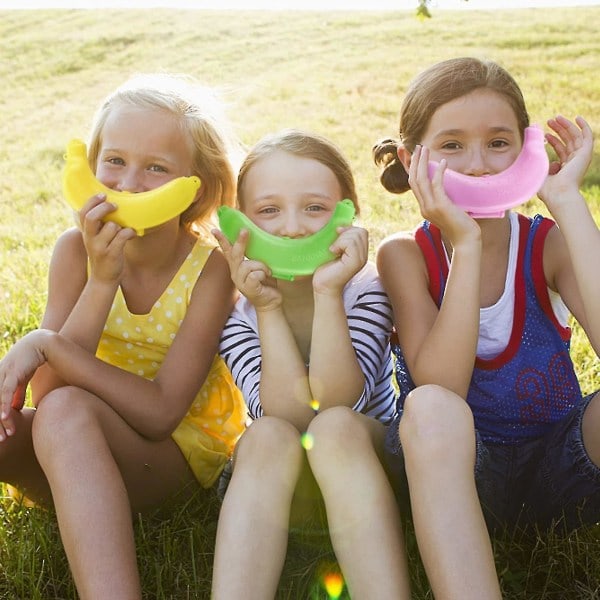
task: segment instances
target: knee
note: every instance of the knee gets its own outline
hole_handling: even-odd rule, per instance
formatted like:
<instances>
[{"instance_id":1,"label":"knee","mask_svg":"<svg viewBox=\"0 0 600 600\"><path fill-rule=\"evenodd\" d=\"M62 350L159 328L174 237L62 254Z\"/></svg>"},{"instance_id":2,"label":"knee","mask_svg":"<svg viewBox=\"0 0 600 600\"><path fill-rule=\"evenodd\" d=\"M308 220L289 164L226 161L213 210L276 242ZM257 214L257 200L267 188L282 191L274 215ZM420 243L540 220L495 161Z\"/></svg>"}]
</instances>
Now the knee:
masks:
<instances>
[{"instance_id":1,"label":"knee","mask_svg":"<svg viewBox=\"0 0 600 600\"><path fill-rule=\"evenodd\" d=\"M81 433L90 430L92 415L90 404L83 401L81 397L82 389L66 386L52 391L44 397L38 406L32 428L32 436L36 453L47 454L49 450L53 451L57 447L64 447L64 442L74 434L79 438L84 439L85 435Z\"/></svg>"},{"instance_id":2,"label":"knee","mask_svg":"<svg viewBox=\"0 0 600 600\"><path fill-rule=\"evenodd\" d=\"M277 470L299 470L302 464L303 454L299 432L292 424L276 417L264 416L254 421L246 430L237 445L235 456L235 470L255 470L260 474L264 473L267 468L270 473Z\"/></svg>"},{"instance_id":3,"label":"knee","mask_svg":"<svg viewBox=\"0 0 600 600\"><path fill-rule=\"evenodd\" d=\"M348 407L339 406L327 409L313 419L307 431L310 442L310 447L307 451L308 459L312 469L315 473L325 468L329 465L338 468L342 465L344 461L354 462L357 454L363 455L367 447L374 447L370 433L361 415Z\"/></svg>"},{"instance_id":4,"label":"knee","mask_svg":"<svg viewBox=\"0 0 600 600\"><path fill-rule=\"evenodd\" d=\"M423 456L427 455L427 459L437 458L441 460L448 457L448 453L455 453L459 447L468 445L471 449L474 444L474 428L472 412L463 398L446 389L436 385L426 385L417 388L410 393L406 399L399 427L400 440L405 454L409 455L414 451L418 451L419 455Z\"/></svg>"}]
</instances>

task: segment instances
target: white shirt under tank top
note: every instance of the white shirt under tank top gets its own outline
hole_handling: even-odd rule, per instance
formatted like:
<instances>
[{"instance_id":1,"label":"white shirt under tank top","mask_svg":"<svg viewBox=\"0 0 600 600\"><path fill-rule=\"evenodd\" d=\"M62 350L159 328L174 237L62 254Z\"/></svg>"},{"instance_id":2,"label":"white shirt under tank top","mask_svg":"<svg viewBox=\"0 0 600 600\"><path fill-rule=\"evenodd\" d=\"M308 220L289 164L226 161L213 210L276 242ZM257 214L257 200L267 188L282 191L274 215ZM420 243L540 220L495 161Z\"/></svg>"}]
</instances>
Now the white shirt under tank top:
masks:
<instances>
[{"instance_id":1,"label":"white shirt under tank top","mask_svg":"<svg viewBox=\"0 0 600 600\"><path fill-rule=\"evenodd\" d=\"M492 359L501 353L508 344L512 330L514 315L515 283L515 275L517 262L519 239L519 226L517 213L509 212L510 224L510 234L509 257L504 289L502 295L494 305L480 309L480 323L477 350L477 356L483 359ZM566 326L569 314L568 310L558 293L548 288L550 300L555 316L561 325Z\"/></svg>"}]
</instances>

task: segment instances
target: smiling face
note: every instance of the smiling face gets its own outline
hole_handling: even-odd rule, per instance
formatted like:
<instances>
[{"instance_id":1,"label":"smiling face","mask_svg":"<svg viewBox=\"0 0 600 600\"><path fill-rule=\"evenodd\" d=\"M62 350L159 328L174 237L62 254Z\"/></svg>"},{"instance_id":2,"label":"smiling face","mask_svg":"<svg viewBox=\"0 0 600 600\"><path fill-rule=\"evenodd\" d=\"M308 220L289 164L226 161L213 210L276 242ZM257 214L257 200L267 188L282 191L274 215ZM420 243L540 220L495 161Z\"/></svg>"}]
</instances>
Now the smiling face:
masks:
<instances>
[{"instance_id":1,"label":"smiling face","mask_svg":"<svg viewBox=\"0 0 600 600\"><path fill-rule=\"evenodd\" d=\"M315 159L297 156L282 150L275 150L258 159L246 173L243 184L244 212L257 226L271 234L282 237L299 238L308 236L323 228L330 219L338 201L342 200L342 191L337 178L331 169Z\"/></svg>"},{"instance_id":2,"label":"smiling face","mask_svg":"<svg viewBox=\"0 0 600 600\"><path fill-rule=\"evenodd\" d=\"M506 169L515 161L522 147L521 134L518 121L513 108L506 97L488 88L480 88L448 102L437 109L431 118L420 143L430 149L430 158L435 161L446 160L449 168L462 174L476 176L493 175Z\"/></svg>"},{"instance_id":3,"label":"smiling face","mask_svg":"<svg viewBox=\"0 0 600 600\"><path fill-rule=\"evenodd\" d=\"M185 134L176 116L164 110L120 104L114 107L107 118L102 131L102 138L96 165L96 177L106 186L119 191L141 192L156 188L177 177L191 175L193 155L191 142Z\"/></svg>"}]
</instances>

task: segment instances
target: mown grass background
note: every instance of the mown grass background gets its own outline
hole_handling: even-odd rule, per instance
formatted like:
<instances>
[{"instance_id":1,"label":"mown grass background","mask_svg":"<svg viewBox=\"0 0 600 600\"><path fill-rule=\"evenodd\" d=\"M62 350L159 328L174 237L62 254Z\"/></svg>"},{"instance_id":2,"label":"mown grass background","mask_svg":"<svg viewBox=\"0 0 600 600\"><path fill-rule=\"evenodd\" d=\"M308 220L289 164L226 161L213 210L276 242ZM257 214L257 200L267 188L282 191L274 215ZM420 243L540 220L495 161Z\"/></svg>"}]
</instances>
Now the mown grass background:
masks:
<instances>
[{"instance_id":1,"label":"mown grass background","mask_svg":"<svg viewBox=\"0 0 600 600\"><path fill-rule=\"evenodd\" d=\"M412 10L365 12L137 10L0 10L0 349L0 358L15 340L38 325L45 303L47 265L55 239L72 221L71 213L61 196L60 179L65 144L73 137L86 137L92 116L101 98L134 72L167 71L188 73L222 90L238 135L249 146L265 133L292 125L326 134L344 150L354 168L363 211L362 220L371 232L371 253L386 234L413 226L420 220L412 195L392 196L381 188L370 154L372 144L382 136L397 136L397 114L406 84L418 71L436 61L453 56L471 55L496 59L514 75L525 93L532 121L542 124L556 113L586 116L596 133L600 132L600 40L598 33L600 7L504 11L435 12L432 20L419 21ZM591 599L600 597L600 530L594 526L564 537L558 530L536 535L510 531L493 539L496 561L506 599ZM180 509L167 521L147 516L135 524L145 599L208 599L218 503L211 491ZM52 513L24 507L0 499L0 599L72 599L76 596ZM310 544L292 540L278 598L329 598L322 577L337 567L328 543ZM576 326L572 352L585 392L598 388L600 364L581 331ZM583 190L596 219L600 223L600 157L597 148ZM415 599L431 598L409 523L408 540ZM547 212L535 199L522 208L526 213Z\"/></svg>"}]
</instances>

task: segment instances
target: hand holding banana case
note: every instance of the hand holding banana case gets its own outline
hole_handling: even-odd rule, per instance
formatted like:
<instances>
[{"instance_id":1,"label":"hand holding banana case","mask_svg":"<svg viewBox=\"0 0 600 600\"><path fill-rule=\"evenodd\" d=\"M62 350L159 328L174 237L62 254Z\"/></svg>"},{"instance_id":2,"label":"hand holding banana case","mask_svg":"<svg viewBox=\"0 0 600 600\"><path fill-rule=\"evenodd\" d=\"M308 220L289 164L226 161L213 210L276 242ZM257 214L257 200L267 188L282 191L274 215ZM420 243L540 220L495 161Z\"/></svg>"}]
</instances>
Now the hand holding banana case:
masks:
<instances>
[{"instance_id":1,"label":"hand holding banana case","mask_svg":"<svg viewBox=\"0 0 600 600\"><path fill-rule=\"evenodd\" d=\"M105 194L107 201L115 204L118 208L105 218L122 226L133 228L138 236L142 236L146 229L159 225L181 214L191 205L201 184L200 179L196 176L176 178L157 188L148 191L136 193L112 190L100 182L91 170L87 157L86 144L76 138L67 145L62 181L65 199L73 209L80 210L91 197L100 193Z\"/></svg>"},{"instance_id":2,"label":"hand holding banana case","mask_svg":"<svg viewBox=\"0 0 600 600\"><path fill-rule=\"evenodd\" d=\"M518 157L507 169L494 175L478 177L470 176L446 169L443 178L443 186L449 198L458 206L475 218L495 218L502 217L505 211L527 201L537 193L548 175L549 161L544 145L544 133L537 125L525 128L523 146ZM440 163L429 161L429 177L432 178Z\"/></svg>"},{"instance_id":3,"label":"hand holding banana case","mask_svg":"<svg viewBox=\"0 0 600 600\"><path fill-rule=\"evenodd\" d=\"M242 229L247 229L250 234L246 249L246 256L251 259L260 261L267 265L275 278L292 280L297 276L311 275L321 265L337 257L328 249L338 236L337 228L351 225L355 214L355 207L351 200L346 199L337 203L331 218L325 226L314 234L303 238L293 239L275 236L261 229L240 211L223 205L217 210L221 230L230 243L234 243Z\"/></svg>"}]
</instances>

